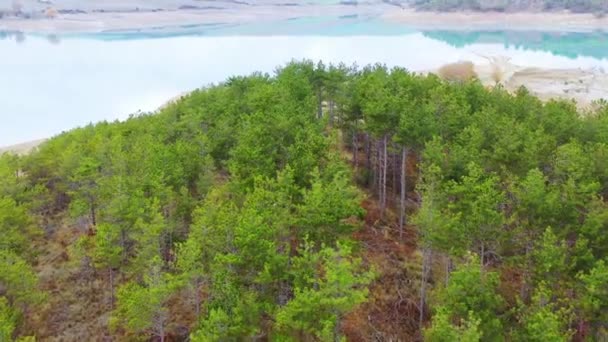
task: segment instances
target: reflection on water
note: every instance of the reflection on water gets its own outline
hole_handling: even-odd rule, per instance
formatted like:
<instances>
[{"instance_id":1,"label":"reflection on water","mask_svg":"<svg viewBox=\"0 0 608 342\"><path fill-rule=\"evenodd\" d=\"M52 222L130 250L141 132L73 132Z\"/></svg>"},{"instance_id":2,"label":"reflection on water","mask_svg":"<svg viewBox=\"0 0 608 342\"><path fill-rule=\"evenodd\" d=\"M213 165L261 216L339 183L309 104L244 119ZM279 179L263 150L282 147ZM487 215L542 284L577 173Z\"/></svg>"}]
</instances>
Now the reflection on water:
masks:
<instances>
[{"instance_id":1,"label":"reflection on water","mask_svg":"<svg viewBox=\"0 0 608 342\"><path fill-rule=\"evenodd\" d=\"M21 44L25 42L27 36L23 32L17 31L0 31L0 40L14 40L17 44ZM60 34L48 34L45 36L48 42L54 45L58 45L61 41Z\"/></svg>"},{"instance_id":2,"label":"reflection on water","mask_svg":"<svg viewBox=\"0 0 608 342\"><path fill-rule=\"evenodd\" d=\"M419 32L401 24L384 21L373 15L350 14L337 17L331 16L294 17L283 21L250 23L246 24L223 23L221 22L185 25L173 27L154 27L138 30L111 30L94 33L70 33L59 35L54 34L47 36L48 41L56 45L61 39L89 39L110 41L115 40L134 40L167 38L189 36L219 37L234 36L385 36L396 36ZM600 59L608 58L608 31L583 32L502 31L424 30L423 34L428 38L442 41L459 48L474 44L502 44L506 48L514 47L519 49L550 52L554 54L573 58L581 56L586 56ZM0 39L13 39L20 44L27 38L23 33L14 31L0 31Z\"/></svg>"},{"instance_id":3,"label":"reflection on water","mask_svg":"<svg viewBox=\"0 0 608 342\"><path fill-rule=\"evenodd\" d=\"M26 35L16 32L0 34L0 73L3 77L0 87L0 146L50 136L65 129L95 121L120 119L138 111L154 110L168 99L191 89L224 80L229 76L247 74L256 71L272 72L276 66L294 59L322 60L327 63L365 64L378 62L393 66L402 66L418 71L434 69L446 63L460 60L485 61L480 55L508 55L514 64L543 67L584 68L600 67L608 69L607 47L600 43L606 37L596 34L565 34L563 52L551 50L562 38L545 34L417 32L389 24L375 25L373 19L350 16L341 18L296 18L280 29L264 24L236 27L222 24L186 27L179 36L166 30L139 32L109 32L92 35ZM283 32L279 37L268 33Z\"/></svg>"},{"instance_id":4,"label":"reflection on water","mask_svg":"<svg viewBox=\"0 0 608 342\"><path fill-rule=\"evenodd\" d=\"M58 45L60 42L60 40L59 35L55 34L49 34L48 36L47 34L47 39L50 43L54 45Z\"/></svg>"},{"instance_id":5,"label":"reflection on water","mask_svg":"<svg viewBox=\"0 0 608 342\"><path fill-rule=\"evenodd\" d=\"M528 50L534 50L547 51L554 54L574 58L580 56L588 56L601 59L608 58L608 32L603 32L599 31L586 33L572 32L565 33L555 32L513 31L487 31L483 32L469 31L429 31L424 33L427 37L439 40L444 41L456 47L462 47L473 44L485 43L494 44L503 44L506 48L513 47Z\"/></svg>"},{"instance_id":6,"label":"reflection on water","mask_svg":"<svg viewBox=\"0 0 608 342\"><path fill-rule=\"evenodd\" d=\"M0 40L14 40L15 42L19 44L24 42L27 36L23 33L18 31L0 31Z\"/></svg>"}]
</instances>

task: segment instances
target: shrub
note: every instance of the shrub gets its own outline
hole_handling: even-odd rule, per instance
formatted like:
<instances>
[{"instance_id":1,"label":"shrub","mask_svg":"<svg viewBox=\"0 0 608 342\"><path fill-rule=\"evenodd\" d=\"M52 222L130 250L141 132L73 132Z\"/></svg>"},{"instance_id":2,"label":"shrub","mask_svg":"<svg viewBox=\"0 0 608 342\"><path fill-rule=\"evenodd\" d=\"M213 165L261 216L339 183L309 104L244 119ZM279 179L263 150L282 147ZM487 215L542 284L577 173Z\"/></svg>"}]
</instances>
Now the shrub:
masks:
<instances>
[{"instance_id":1,"label":"shrub","mask_svg":"<svg viewBox=\"0 0 608 342\"><path fill-rule=\"evenodd\" d=\"M469 61L464 61L455 63L447 64L438 69L438 75L442 78L448 81L453 81L462 82L470 80L477 77L477 75L474 70L474 64Z\"/></svg>"}]
</instances>

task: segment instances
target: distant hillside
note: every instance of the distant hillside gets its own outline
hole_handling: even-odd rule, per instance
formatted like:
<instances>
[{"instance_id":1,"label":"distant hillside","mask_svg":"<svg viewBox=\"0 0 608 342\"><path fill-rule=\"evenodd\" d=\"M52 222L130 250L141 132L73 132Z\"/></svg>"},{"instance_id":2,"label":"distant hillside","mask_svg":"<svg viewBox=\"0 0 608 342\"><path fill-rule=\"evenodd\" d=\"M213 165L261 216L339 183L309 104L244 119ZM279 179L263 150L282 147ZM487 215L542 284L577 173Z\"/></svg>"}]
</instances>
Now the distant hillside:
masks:
<instances>
[{"instance_id":1,"label":"distant hillside","mask_svg":"<svg viewBox=\"0 0 608 342\"><path fill-rule=\"evenodd\" d=\"M4 147L0 147L0 154L2 154L6 152L10 152L18 154L25 154L29 153L32 149L36 147L45 141L47 140L45 139L38 139L40 140L36 140L24 143Z\"/></svg>"},{"instance_id":2,"label":"distant hillside","mask_svg":"<svg viewBox=\"0 0 608 342\"><path fill-rule=\"evenodd\" d=\"M608 1L602 0L411 0L410 3L416 8L423 10L450 11L466 10L481 11L529 11L527 10L542 11L567 10L578 13L594 13L598 15L604 15L608 10Z\"/></svg>"}]
</instances>

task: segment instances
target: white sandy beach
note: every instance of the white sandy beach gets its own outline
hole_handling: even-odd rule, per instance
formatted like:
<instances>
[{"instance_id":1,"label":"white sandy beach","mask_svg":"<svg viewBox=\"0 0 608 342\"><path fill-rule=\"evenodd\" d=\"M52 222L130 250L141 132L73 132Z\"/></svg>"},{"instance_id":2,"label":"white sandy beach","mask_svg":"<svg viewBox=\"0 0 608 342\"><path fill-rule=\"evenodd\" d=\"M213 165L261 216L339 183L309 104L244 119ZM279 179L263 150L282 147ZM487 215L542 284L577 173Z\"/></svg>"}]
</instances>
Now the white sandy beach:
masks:
<instances>
[{"instance_id":1,"label":"white sandy beach","mask_svg":"<svg viewBox=\"0 0 608 342\"><path fill-rule=\"evenodd\" d=\"M497 68L502 76L500 82L508 91L514 91L523 86L544 101L554 98L575 100L580 109L587 109L597 100L605 99L608 93L608 75L605 71L596 69L556 69L520 66L513 64L507 59L494 56L487 63L475 64L475 72L482 83L487 86L492 86L496 84L494 75Z\"/></svg>"},{"instance_id":2,"label":"white sandy beach","mask_svg":"<svg viewBox=\"0 0 608 342\"><path fill-rule=\"evenodd\" d=\"M566 12L534 13L528 12L507 13L489 12L480 13L472 12L451 12L447 13L423 12L378 0L371 0L356 3L344 1L313 1L307 2L297 1L261 0L252 1L238 0L130 0L126 1L112 0L0 0L0 30L43 33L92 32L120 30L134 30L177 26L221 23L228 24L243 24L275 21L298 17L360 15L377 17L390 22L399 23L413 29L500 29L523 30L564 31L582 32L596 30L608 30L608 18L599 18L591 14L577 14ZM14 3L18 3L19 14L15 15ZM48 18L48 8L52 8L52 18Z\"/></svg>"}]
</instances>

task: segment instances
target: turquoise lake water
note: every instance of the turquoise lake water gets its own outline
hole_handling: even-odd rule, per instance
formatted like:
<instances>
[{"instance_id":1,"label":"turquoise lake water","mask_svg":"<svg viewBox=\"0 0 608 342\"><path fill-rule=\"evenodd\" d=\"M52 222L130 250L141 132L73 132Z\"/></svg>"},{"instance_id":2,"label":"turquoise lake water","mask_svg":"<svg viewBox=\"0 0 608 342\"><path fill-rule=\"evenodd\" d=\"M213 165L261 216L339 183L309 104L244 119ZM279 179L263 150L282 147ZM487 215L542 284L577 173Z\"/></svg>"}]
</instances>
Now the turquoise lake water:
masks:
<instances>
[{"instance_id":1,"label":"turquoise lake water","mask_svg":"<svg viewBox=\"0 0 608 342\"><path fill-rule=\"evenodd\" d=\"M399 65L415 70L429 70L450 62L462 60L481 61L484 55L508 55L514 64L552 68L600 68L608 70L608 32L572 33L510 31L421 31L367 17L346 16L338 18L324 17L300 18L274 23L243 25L231 25L220 23L127 32L121 31L92 34L46 35L25 35L13 32L0 32L0 73L4 82L0 82L0 146L51 136L69 128L102 120L122 119L133 113L154 110L168 99L186 91L225 79L230 76L250 73L256 71L272 72L276 66L294 59L307 59L362 65L379 62L392 66Z\"/></svg>"}]
</instances>

